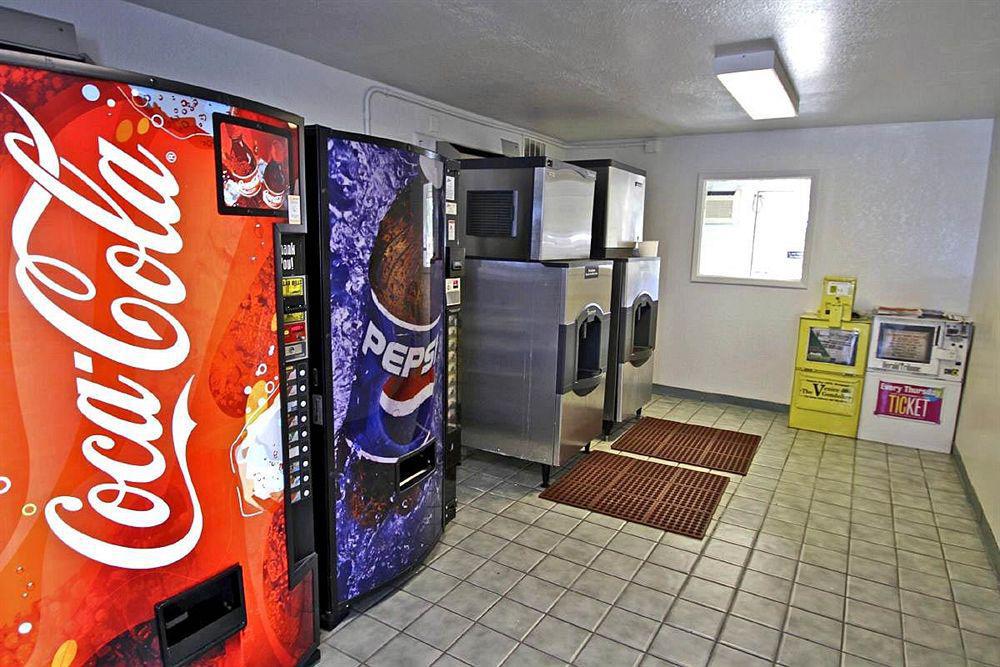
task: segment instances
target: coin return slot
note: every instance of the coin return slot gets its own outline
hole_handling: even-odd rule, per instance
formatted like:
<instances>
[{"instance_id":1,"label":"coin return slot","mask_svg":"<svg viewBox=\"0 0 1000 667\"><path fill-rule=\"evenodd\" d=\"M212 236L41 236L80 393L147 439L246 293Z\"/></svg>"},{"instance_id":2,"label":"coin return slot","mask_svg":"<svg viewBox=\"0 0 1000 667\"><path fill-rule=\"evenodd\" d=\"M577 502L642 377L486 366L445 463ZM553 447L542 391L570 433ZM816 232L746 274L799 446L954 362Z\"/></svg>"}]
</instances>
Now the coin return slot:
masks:
<instances>
[{"instance_id":1,"label":"coin return slot","mask_svg":"<svg viewBox=\"0 0 1000 667\"><path fill-rule=\"evenodd\" d=\"M221 643L244 628L247 621L241 566L236 565L208 580L173 597L156 604L154 610L164 666L169 667L188 663L211 648Z\"/></svg>"},{"instance_id":2,"label":"coin return slot","mask_svg":"<svg viewBox=\"0 0 1000 667\"><path fill-rule=\"evenodd\" d=\"M418 450L400 459L397 464L397 486L400 491L404 490L415 485L428 476L435 469L436 455L436 441L431 441Z\"/></svg>"}]
</instances>

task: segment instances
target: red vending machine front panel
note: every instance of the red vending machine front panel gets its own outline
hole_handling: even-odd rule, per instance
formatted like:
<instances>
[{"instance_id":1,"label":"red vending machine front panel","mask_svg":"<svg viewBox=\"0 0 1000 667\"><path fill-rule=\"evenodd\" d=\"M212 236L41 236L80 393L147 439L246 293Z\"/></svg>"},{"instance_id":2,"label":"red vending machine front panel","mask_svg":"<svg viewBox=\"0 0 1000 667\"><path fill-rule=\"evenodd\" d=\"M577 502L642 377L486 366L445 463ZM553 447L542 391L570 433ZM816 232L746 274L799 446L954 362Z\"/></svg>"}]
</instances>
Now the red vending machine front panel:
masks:
<instances>
[{"instance_id":1,"label":"red vending machine front panel","mask_svg":"<svg viewBox=\"0 0 1000 667\"><path fill-rule=\"evenodd\" d=\"M65 66L28 56L0 57L0 424L0 665L143 665L147 664L294 665L310 657L316 644L315 572L305 556L311 535L289 539L297 505L309 494L296 459L296 489L291 489L289 451L307 419L299 404L296 357L288 356L280 336L286 317L298 323L275 278L295 261L292 244L275 259L276 230L298 221L300 120L212 93L87 66Z\"/></svg>"}]
</instances>

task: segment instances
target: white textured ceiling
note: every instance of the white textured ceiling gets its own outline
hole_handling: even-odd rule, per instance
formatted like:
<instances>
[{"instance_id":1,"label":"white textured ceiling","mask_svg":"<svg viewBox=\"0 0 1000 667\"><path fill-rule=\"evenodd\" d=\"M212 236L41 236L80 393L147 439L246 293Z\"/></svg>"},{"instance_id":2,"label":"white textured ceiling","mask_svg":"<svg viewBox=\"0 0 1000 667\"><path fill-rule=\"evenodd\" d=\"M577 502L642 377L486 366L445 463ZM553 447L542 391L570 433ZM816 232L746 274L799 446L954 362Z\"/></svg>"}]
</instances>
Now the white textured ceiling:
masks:
<instances>
[{"instance_id":1,"label":"white textured ceiling","mask_svg":"<svg viewBox=\"0 0 1000 667\"><path fill-rule=\"evenodd\" d=\"M131 0L136 3L267 44L422 95L568 141L642 137L736 130L991 117L1000 109L1000 0L278 0ZM774 37L801 98L799 118L758 122L749 119L711 73L715 45Z\"/></svg>"}]
</instances>

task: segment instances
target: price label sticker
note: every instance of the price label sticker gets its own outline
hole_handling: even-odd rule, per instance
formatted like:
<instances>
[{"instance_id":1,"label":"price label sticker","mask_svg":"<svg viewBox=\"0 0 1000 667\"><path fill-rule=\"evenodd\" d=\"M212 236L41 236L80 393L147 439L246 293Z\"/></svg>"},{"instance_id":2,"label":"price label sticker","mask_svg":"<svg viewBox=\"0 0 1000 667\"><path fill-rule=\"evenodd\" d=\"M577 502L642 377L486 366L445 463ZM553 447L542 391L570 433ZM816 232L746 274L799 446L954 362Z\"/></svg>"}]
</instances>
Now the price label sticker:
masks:
<instances>
[{"instance_id":1,"label":"price label sticker","mask_svg":"<svg viewBox=\"0 0 1000 667\"><path fill-rule=\"evenodd\" d=\"M288 208L289 224L301 224L301 203L299 195L294 195L288 194Z\"/></svg>"}]
</instances>

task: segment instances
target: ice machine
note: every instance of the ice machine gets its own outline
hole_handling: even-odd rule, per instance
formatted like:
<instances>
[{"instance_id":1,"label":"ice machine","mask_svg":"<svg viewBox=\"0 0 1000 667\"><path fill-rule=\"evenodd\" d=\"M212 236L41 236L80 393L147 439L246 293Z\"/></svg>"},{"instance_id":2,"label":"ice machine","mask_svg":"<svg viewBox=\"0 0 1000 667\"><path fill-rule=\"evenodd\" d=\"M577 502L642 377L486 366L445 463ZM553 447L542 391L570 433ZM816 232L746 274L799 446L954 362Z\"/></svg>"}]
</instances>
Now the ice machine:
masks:
<instances>
[{"instance_id":1,"label":"ice machine","mask_svg":"<svg viewBox=\"0 0 1000 667\"><path fill-rule=\"evenodd\" d=\"M462 398L462 439L465 446L542 463L543 484L547 484L550 466L561 464L601 434L610 331L612 262L590 261L591 223L596 176L593 171L546 157L462 159L458 189L459 217L466 253L462 336L459 340L460 393Z\"/></svg>"},{"instance_id":2,"label":"ice machine","mask_svg":"<svg viewBox=\"0 0 1000 667\"><path fill-rule=\"evenodd\" d=\"M594 171L596 176L594 204L592 214L593 227L592 231L591 258L629 258L637 256L637 246L643 240L646 175L644 170L609 159L571 161L573 165Z\"/></svg>"},{"instance_id":3,"label":"ice machine","mask_svg":"<svg viewBox=\"0 0 1000 667\"><path fill-rule=\"evenodd\" d=\"M590 223L594 198L596 175L593 171L546 157L465 159L461 161L460 200L464 208L463 214L466 251L469 257L531 261L585 259L590 257L591 234Z\"/></svg>"},{"instance_id":4,"label":"ice machine","mask_svg":"<svg viewBox=\"0 0 1000 667\"><path fill-rule=\"evenodd\" d=\"M596 172L595 198L592 215L592 234L591 257L613 259L612 306L608 376L602 430L607 437L617 426L641 415L641 410L652 398L653 371L659 304L660 258L638 256L638 245L643 239L644 203L646 175L643 170L609 159L573 161L576 166Z\"/></svg>"},{"instance_id":5,"label":"ice machine","mask_svg":"<svg viewBox=\"0 0 1000 667\"><path fill-rule=\"evenodd\" d=\"M224 94L150 77L45 57L5 53L0 56L0 290L0 448L0 665L299 665L317 659L316 569L308 472L307 312L301 196L301 117Z\"/></svg>"},{"instance_id":6,"label":"ice machine","mask_svg":"<svg viewBox=\"0 0 1000 667\"><path fill-rule=\"evenodd\" d=\"M652 397L653 367L659 306L660 259L656 257L637 257L624 260L613 260L612 304L608 375L603 421L603 430L606 435L611 434L615 426L641 415L642 410Z\"/></svg>"},{"instance_id":7,"label":"ice machine","mask_svg":"<svg viewBox=\"0 0 1000 667\"><path fill-rule=\"evenodd\" d=\"M321 620L324 627L336 625L355 599L394 581L420 563L442 533L443 395L441 342L445 316L445 284L440 231L445 162L431 151L398 142L311 126L307 129L307 158L312 196L308 208L315 222L310 232L314 318L312 337L314 420L317 551L319 555Z\"/></svg>"}]
</instances>

